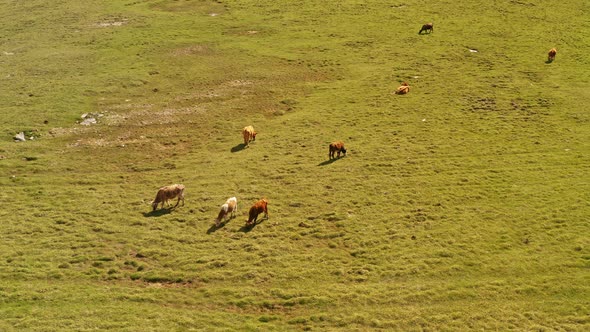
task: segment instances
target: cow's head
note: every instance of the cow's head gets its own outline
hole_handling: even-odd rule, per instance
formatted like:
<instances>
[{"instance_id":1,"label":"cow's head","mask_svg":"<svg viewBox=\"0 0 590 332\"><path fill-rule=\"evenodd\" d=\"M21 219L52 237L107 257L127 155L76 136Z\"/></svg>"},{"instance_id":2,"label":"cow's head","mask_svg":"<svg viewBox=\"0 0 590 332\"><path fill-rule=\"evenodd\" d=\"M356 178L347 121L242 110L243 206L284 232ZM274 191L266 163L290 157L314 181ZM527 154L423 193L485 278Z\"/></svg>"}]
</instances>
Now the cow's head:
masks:
<instances>
[{"instance_id":1,"label":"cow's head","mask_svg":"<svg viewBox=\"0 0 590 332\"><path fill-rule=\"evenodd\" d=\"M342 147L341 152L342 152L345 157L347 152L346 148Z\"/></svg>"},{"instance_id":2,"label":"cow's head","mask_svg":"<svg viewBox=\"0 0 590 332\"><path fill-rule=\"evenodd\" d=\"M252 140L254 141L256 138L257 133L255 132L253 132L252 135Z\"/></svg>"}]
</instances>

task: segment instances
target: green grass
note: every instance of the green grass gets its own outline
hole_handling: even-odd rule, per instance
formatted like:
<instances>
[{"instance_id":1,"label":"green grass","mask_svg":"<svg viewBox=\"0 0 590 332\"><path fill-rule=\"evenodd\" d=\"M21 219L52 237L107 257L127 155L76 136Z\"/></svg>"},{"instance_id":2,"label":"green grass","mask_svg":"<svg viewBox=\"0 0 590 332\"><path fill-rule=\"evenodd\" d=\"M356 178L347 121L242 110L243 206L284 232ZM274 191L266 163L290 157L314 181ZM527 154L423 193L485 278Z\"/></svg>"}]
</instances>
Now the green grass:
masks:
<instances>
[{"instance_id":1,"label":"green grass","mask_svg":"<svg viewBox=\"0 0 590 332\"><path fill-rule=\"evenodd\" d=\"M590 181L589 70L588 5L582 0L570 0L557 5L550 1L462 2L309 1L291 2L166 0L101 2L0 1L6 19L0 29L0 114L0 198L4 203L0 213L0 331L92 330L141 331L200 330L353 330L442 331L470 330L581 331L590 329L589 250ZM149 213L157 188L174 182L186 185L186 205L169 212ZM244 228L248 207L260 197L268 197L270 217L251 229ZM220 205L230 196L238 197L239 215L217 230L213 226ZM343 139L348 149L347 157L328 163L328 143ZM252 124L258 132L257 141L242 150L240 129ZM12 137L21 130L36 134L36 140L13 144ZM102 114L95 126L77 125L84 113ZM403 80L412 86L409 95L391 94ZM434 22L433 34L417 35L422 23ZM559 49L555 62L546 64L546 53L552 47Z\"/></svg>"}]
</instances>

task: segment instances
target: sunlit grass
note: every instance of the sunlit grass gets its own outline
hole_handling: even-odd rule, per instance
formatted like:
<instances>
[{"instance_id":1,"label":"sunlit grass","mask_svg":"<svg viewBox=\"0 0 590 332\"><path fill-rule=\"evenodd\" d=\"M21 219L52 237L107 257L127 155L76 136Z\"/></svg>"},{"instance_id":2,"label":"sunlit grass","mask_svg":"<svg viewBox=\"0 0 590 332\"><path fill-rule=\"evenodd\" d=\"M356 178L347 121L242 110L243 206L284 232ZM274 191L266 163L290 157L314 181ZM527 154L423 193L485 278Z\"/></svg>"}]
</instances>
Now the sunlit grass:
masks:
<instances>
[{"instance_id":1,"label":"sunlit grass","mask_svg":"<svg viewBox=\"0 0 590 332\"><path fill-rule=\"evenodd\" d=\"M557 11L549 1L496 3L469 2L436 4L413 2L401 4L345 2L263 3L256 1L123 1L116 4L31 1L0 4L12 19L4 23L0 57L3 112L0 167L2 239L0 329L13 330L309 330L586 330L588 326L588 249L589 157L587 37L578 31L587 8L579 0L562 3ZM186 206L150 213L150 203L159 187L174 183L186 185ZM268 198L270 217L251 228L244 227L249 206L262 197ZM233 195L238 198L239 215L217 228L213 224L220 205ZM328 143L343 139L348 156L328 162ZM259 134L249 148L242 148L240 130L252 124ZM40 135L30 142L12 143L15 133L34 130ZM95 126L78 125L82 113L101 114ZM391 94L402 80L411 84L410 94L399 96ZM435 32L418 36L421 25L433 20ZM556 61L546 64L546 51L558 47Z\"/></svg>"}]
</instances>

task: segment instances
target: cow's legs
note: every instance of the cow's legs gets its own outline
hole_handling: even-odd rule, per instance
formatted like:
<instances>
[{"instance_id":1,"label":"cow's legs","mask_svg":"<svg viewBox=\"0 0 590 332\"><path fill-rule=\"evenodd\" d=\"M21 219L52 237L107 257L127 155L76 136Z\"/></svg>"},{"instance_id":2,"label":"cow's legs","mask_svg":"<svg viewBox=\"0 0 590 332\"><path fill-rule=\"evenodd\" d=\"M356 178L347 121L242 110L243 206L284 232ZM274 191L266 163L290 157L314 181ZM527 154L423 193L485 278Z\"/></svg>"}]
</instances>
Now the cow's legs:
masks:
<instances>
[{"instance_id":1,"label":"cow's legs","mask_svg":"<svg viewBox=\"0 0 590 332\"><path fill-rule=\"evenodd\" d=\"M176 208L179 204L182 199L183 204L182 205L183 207L185 203L184 201L184 197L180 196L179 195L176 205L173 207Z\"/></svg>"}]
</instances>

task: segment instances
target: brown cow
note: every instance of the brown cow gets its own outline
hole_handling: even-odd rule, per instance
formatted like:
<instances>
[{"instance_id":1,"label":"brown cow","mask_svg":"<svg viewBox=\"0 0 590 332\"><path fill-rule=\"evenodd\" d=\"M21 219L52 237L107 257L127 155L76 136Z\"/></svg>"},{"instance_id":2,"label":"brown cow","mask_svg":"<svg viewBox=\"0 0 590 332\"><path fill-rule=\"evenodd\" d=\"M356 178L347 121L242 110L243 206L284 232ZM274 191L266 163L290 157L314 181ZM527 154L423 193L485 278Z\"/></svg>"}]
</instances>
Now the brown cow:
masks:
<instances>
[{"instance_id":1,"label":"brown cow","mask_svg":"<svg viewBox=\"0 0 590 332\"><path fill-rule=\"evenodd\" d=\"M394 93L397 94L406 94L410 91L410 87L407 82L403 82L400 87L398 87Z\"/></svg>"},{"instance_id":2,"label":"brown cow","mask_svg":"<svg viewBox=\"0 0 590 332\"><path fill-rule=\"evenodd\" d=\"M178 197L177 204L173 207L177 207L181 199L184 207L184 192L185 186L181 184L175 184L169 186L161 187L158 191L156 197L152 203L153 210L155 211L160 203L163 209L165 203L170 207L169 200Z\"/></svg>"},{"instance_id":3,"label":"brown cow","mask_svg":"<svg viewBox=\"0 0 590 332\"><path fill-rule=\"evenodd\" d=\"M249 213L249 217L245 224L249 226L256 223L258 215L263 212L264 212L264 217L268 219L268 213L267 206L268 202L266 199L262 199L258 201L250 208Z\"/></svg>"},{"instance_id":4,"label":"brown cow","mask_svg":"<svg viewBox=\"0 0 590 332\"><path fill-rule=\"evenodd\" d=\"M219 225L222 219L225 220L228 214L230 214L230 218L236 214L237 210L237 201L236 197L230 197L222 206L217 218L215 220L216 226L220 226Z\"/></svg>"},{"instance_id":5,"label":"brown cow","mask_svg":"<svg viewBox=\"0 0 590 332\"><path fill-rule=\"evenodd\" d=\"M247 146L248 146L250 141L255 141L257 133L256 132L253 127L254 126L247 126L243 128L242 133L244 140L244 145Z\"/></svg>"},{"instance_id":6,"label":"brown cow","mask_svg":"<svg viewBox=\"0 0 590 332\"><path fill-rule=\"evenodd\" d=\"M340 158L340 155L342 152L345 157L347 152L347 151L342 141L334 141L336 142L332 142L329 146L329 159L333 159L335 154L337 153L337 157Z\"/></svg>"},{"instance_id":7,"label":"brown cow","mask_svg":"<svg viewBox=\"0 0 590 332\"><path fill-rule=\"evenodd\" d=\"M556 48L552 48L548 53L548 62L551 62L555 60L555 57L557 52Z\"/></svg>"},{"instance_id":8,"label":"brown cow","mask_svg":"<svg viewBox=\"0 0 590 332\"><path fill-rule=\"evenodd\" d=\"M433 32L433 23L427 23L423 25L419 32L419 34L422 34L423 31L427 33Z\"/></svg>"}]
</instances>

